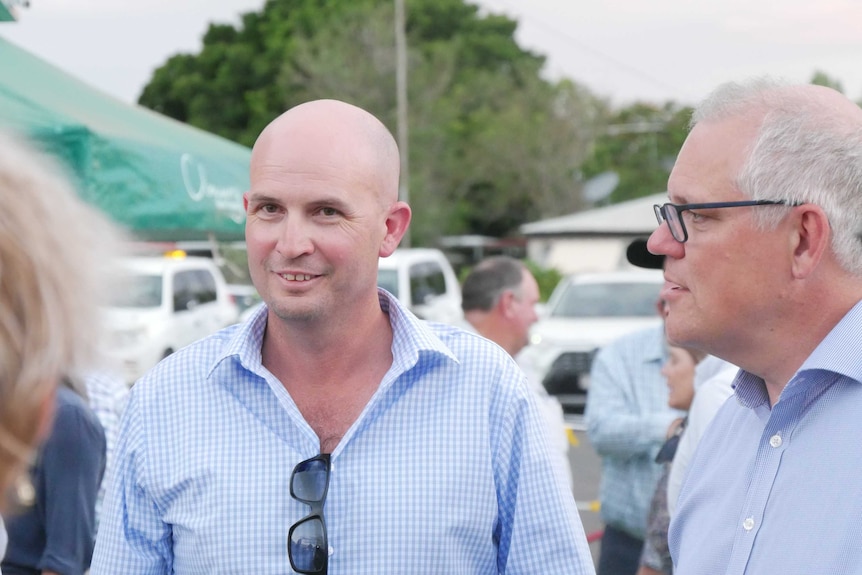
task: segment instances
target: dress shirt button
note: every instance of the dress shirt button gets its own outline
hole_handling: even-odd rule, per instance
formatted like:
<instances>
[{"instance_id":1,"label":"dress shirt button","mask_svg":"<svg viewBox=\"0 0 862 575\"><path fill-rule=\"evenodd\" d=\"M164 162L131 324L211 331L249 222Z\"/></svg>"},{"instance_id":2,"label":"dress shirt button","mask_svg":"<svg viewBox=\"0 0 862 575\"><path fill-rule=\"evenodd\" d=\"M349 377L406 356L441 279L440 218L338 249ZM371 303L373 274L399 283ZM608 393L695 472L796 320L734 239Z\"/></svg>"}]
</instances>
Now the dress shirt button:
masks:
<instances>
[{"instance_id":1,"label":"dress shirt button","mask_svg":"<svg viewBox=\"0 0 862 575\"><path fill-rule=\"evenodd\" d=\"M328 549L328 556L331 557L334 553L334 548L331 546L329 546Z\"/></svg>"},{"instance_id":2,"label":"dress shirt button","mask_svg":"<svg viewBox=\"0 0 862 575\"><path fill-rule=\"evenodd\" d=\"M782 444L782 439L780 435L779 434L775 434L769 440L770 444L773 448L777 448L781 446Z\"/></svg>"},{"instance_id":3,"label":"dress shirt button","mask_svg":"<svg viewBox=\"0 0 862 575\"><path fill-rule=\"evenodd\" d=\"M753 529L754 525L754 519L751 517L747 518L743 521L743 528L747 531L749 531Z\"/></svg>"}]
</instances>

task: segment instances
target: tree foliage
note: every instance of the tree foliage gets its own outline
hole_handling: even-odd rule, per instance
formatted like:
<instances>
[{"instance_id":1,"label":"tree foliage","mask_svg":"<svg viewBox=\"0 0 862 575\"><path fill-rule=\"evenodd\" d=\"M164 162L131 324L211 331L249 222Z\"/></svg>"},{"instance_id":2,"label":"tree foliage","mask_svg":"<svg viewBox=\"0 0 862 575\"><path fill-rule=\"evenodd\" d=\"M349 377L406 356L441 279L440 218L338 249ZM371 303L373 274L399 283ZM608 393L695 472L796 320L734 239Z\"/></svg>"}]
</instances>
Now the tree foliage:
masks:
<instances>
[{"instance_id":1,"label":"tree foliage","mask_svg":"<svg viewBox=\"0 0 862 575\"><path fill-rule=\"evenodd\" d=\"M414 208L413 243L430 244L441 235L467 233L501 236L514 232L521 223L577 210L582 204L576 191L581 164L587 159L606 112L605 104L572 81L550 82L541 77L543 58L520 48L514 39L516 22L499 15L480 16L478 8L461 0L407 0L410 202ZM212 24L206 33L200 54L176 54L156 71L138 101L144 106L250 146L262 128L280 113L298 103L317 98L338 98L372 111L396 134L394 7L391 0L269 0L260 13L246 13L239 26Z\"/></svg>"},{"instance_id":2,"label":"tree foliage","mask_svg":"<svg viewBox=\"0 0 862 575\"><path fill-rule=\"evenodd\" d=\"M596 140L591 156L583 165L583 178L588 179L606 171L615 171L619 176L619 181L610 198L610 202L614 203L665 191L668 178L677 154L688 133L692 109L668 102L661 106L647 103L636 103L614 112L603 132Z\"/></svg>"}]
</instances>

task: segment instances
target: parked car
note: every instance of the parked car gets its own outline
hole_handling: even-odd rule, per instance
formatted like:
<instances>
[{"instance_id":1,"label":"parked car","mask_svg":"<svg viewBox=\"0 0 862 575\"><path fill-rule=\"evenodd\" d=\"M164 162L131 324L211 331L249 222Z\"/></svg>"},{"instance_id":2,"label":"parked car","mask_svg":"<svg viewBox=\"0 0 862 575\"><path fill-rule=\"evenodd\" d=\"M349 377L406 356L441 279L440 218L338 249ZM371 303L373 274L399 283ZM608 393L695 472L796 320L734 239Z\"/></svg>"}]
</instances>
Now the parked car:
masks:
<instances>
[{"instance_id":1,"label":"parked car","mask_svg":"<svg viewBox=\"0 0 862 575\"><path fill-rule=\"evenodd\" d=\"M237 306L241 317L248 310L260 304L262 300L255 287L249 284L227 284L228 292Z\"/></svg>"},{"instance_id":2,"label":"parked car","mask_svg":"<svg viewBox=\"0 0 862 575\"><path fill-rule=\"evenodd\" d=\"M400 248L388 257L379 259L378 285L391 293L420 318L447 323L456 323L462 318L460 285L454 270L441 250L429 248Z\"/></svg>"},{"instance_id":3,"label":"parked car","mask_svg":"<svg viewBox=\"0 0 862 575\"><path fill-rule=\"evenodd\" d=\"M159 361L173 352L238 320L239 311L230 294L222 272L212 259L199 257L183 257L181 252L166 256L144 256L127 258L121 262L122 283L113 302L105 311L111 340L110 352L118 360L125 379L130 385Z\"/></svg>"},{"instance_id":4,"label":"parked car","mask_svg":"<svg viewBox=\"0 0 862 575\"><path fill-rule=\"evenodd\" d=\"M656 303L664 280L661 270L638 270L600 273L583 273L569 276L560 281L548 301L545 312L531 330L531 344L521 352L532 366L549 393L556 396L568 414L582 414L589 386L589 375L593 359L599 348L627 333L662 323Z\"/></svg>"}]
</instances>

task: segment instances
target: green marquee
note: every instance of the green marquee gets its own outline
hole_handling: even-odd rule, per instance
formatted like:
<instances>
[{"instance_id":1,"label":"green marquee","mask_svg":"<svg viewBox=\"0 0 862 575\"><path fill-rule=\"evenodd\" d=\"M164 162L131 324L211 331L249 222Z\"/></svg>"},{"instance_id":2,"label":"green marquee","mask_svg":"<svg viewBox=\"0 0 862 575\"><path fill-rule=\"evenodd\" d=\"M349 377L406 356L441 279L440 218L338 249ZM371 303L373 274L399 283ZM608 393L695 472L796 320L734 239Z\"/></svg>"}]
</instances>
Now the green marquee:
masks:
<instances>
[{"instance_id":1,"label":"green marquee","mask_svg":"<svg viewBox=\"0 0 862 575\"><path fill-rule=\"evenodd\" d=\"M141 107L124 103L95 89L0 37L0 127L22 134L46 151L58 157L68 167L82 197L101 209L141 240L173 241L207 239L242 240L244 228L242 194L249 186L250 149Z\"/></svg>"}]
</instances>

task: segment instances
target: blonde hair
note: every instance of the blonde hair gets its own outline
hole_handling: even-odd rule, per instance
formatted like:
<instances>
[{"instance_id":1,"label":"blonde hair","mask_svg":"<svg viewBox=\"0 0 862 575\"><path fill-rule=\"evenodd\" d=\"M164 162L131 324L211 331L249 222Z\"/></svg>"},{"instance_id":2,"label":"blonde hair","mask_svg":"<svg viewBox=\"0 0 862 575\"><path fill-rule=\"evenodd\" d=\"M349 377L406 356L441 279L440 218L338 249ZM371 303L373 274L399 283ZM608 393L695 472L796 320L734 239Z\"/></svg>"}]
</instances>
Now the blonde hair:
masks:
<instances>
[{"instance_id":1,"label":"blonde hair","mask_svg":"<svg viewBox=\"0 0 862 575\"><path fill-rule=\"evenodd\" d=\"M97 349L103 341L100 335L99 305L108 294L114 250L120 247L123 236L105 217L78 198L55 162L12 135L0 133L0 294L0 486L5 494L28 463L42 427L42 405L52 396L61 375L84 370L98 359Z\"/></svg>"}]
</instances>

